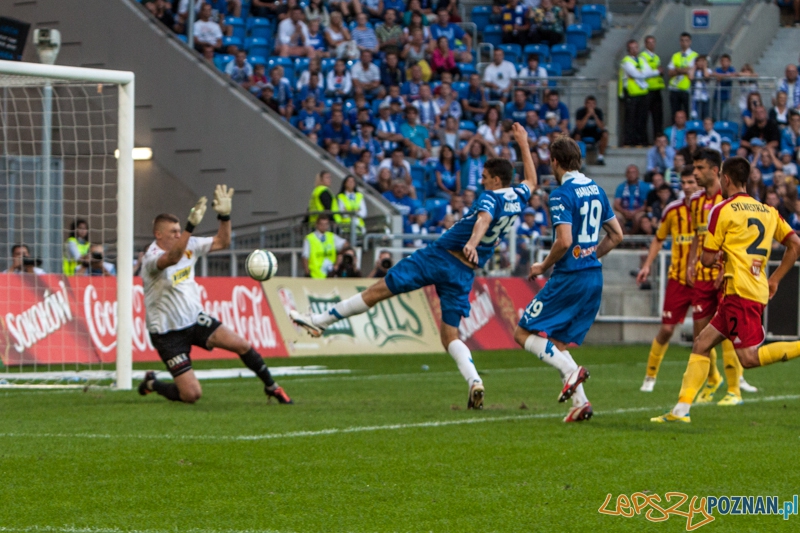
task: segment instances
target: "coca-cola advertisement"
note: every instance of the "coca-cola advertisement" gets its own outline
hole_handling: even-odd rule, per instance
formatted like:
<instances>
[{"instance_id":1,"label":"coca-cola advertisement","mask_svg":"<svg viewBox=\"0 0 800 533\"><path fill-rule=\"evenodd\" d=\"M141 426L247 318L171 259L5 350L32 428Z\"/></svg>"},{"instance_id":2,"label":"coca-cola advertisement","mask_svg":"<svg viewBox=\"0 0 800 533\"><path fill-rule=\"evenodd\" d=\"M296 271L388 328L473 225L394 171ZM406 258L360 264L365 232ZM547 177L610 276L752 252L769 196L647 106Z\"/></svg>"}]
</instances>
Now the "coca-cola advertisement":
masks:
<instances>
[{"instance_id":1,"label":"coca-cola advertisement","mask_svg":"<svg viewBox=\"0 0 800 533\"><path fill-rule=\"evenodd\" d=\"M0 354L6 364L31 363L68 363L113 362L116 356L116 333L117 321L116 280L112 277L66 277L54 275L37 276L30 274L0 274L0 301L4 302L0 335ZM204 310L247 339L260 354L266 357L287 356L285 345L260 285L249 278L197 278ZM145 319L144 294L140 278L134 278L132 335L134 362L160 360L150 341ZM192 359L238 358L235 354L217 349L210 352L198 348L192 351Z\"/></svg>"},{"instance_id":2,"label":"coca-cola advertisement","mask_svg":"<svg viewBox=\"0 0 800 533\"><path fill-rule=\"evenodd\" d=\"M538 282L528 282L519 278L489 278L479 277L474 280L472 291L469 298L471 306L470 315L462 319L459 329L459 337L473 350L490 350L513 349L518 347L514 339L513 333L523 311L538 292L540 287ZM441 323L441 312L440 303L434 287L431 286L424 288L437 323Z\"/></svg>"}]
</instances>

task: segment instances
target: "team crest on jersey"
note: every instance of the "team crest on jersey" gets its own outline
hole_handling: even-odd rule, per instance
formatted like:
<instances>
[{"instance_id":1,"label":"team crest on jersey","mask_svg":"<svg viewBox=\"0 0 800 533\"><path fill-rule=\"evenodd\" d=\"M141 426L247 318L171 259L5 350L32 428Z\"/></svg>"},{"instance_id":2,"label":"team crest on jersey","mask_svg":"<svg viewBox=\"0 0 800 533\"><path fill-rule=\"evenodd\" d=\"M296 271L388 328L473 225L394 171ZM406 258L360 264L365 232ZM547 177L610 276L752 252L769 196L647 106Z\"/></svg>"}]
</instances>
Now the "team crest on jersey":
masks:
<instances>
[{"instance_id":1,"label":"team crest on jersey","mask_svg":"<svg viewBox=\"0 0 800 533\"><path fill-rule=\"evenodd\" d=\"M751 274L757 279L760 277L763 261L760 259L754 259L750 269Z\"/></svg>"},{"instance_id":2,"label":"team crest on jersey","mask_svg":"<svg viewBox=\"0 0 800 533\"><path fill-rule=\"evenodd\" d=\"M581 247L576 245L573 249L572 252L573 256L575 259L579 259L581 254Z\"/></svg>"},{"instance_id":3,"label":"team crest on jersey","mask_svg":"<svg viewBox=\"0 0 800 533\"><path fill-rule=\"evenodd\" d=\"M185 256L189 259L191 259L193 254L194 253L190 250L186 250L184 253Z\"/></svg>"}]
</instances>

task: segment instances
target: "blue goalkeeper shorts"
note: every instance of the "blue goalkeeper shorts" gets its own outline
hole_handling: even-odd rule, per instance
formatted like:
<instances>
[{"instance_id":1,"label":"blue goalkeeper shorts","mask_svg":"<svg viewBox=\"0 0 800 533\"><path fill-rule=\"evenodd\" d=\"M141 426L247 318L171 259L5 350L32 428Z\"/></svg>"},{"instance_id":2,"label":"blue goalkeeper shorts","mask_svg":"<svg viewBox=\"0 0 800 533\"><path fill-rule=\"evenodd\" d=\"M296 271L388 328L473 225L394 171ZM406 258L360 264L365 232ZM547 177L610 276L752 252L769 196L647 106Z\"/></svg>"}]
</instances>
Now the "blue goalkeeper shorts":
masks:
<instances>
[{"instance_id":1,"label":"blue goalkeeper shorts","mask_svg":"<svg viewBox=\"0 0 800 533\"><path fill-rule=\"evenodd\" d=\"M519 322L519 326L527 331L540 333L550 339L577 345L581 344L593 323L600 308L603 284L602 268L594 268L565 273L555 272L542 289L526 308Z\"/></svg>"},{"instance_id":2,"label":"blue goalkeeper shorts","mask_svg":"<svg viewBox=\"0 0 800 533\"><path fill-rule=\"evenodd\" d=\"M474 280L474 271L447 251L435 245L431 245L416 251L389 269L385 281L390 291L395 295L412 291L430 285L434 286L440 299L443 323L458 328L462 317L469 316L470 308L469 296Z\"/></svg>"}]
</instances>

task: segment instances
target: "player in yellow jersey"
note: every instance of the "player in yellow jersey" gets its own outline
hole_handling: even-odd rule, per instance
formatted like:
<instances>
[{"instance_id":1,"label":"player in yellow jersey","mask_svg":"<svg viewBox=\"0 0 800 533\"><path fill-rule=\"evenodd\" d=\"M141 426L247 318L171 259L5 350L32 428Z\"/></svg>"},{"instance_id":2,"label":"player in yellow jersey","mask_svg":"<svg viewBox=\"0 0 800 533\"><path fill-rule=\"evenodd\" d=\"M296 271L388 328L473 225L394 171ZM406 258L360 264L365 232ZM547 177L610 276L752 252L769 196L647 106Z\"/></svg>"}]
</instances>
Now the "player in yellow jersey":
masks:
<instances>
[{"instance_id":1,"label":"player in yellow jersey","mask_svg":"<svg viewBox=\"0 0 800 533\"><path fill-rule=\"evenodd\" d=\"M691 196L690 207L695 235L690 252L697 261L690 261L687 267L687 284L693 287L693 313L694 339L705 328L715 313L721 296L721 286L722 280L720 264L714 264L709 267L700 264L703 244L707 234L708 217L713 207L723 201L719 174L722 161L718 151L708 148L703 148L695 152L693 159L695 178L702 189ZM718 404L725 406L738 405L742 403L741 394L742 387L750 392L758 391L744 381L742 368L735 355L732 343L724 342L722 346L723 352L723 361L727 384L727 394ZM708 403L713 401L713 396L723 381L716 365L717 355L715 349L710 352L711 363L707 382L696 401L698 403Z\"/></svg>"},{"instance_id":2,"label":"player in yellow jersey","mask_svg":"<svg viewBox=\"0 0 800 533\"><path fill-rule=\"evenodd\" d=\"M690 409L695 397L706 379L710 363L709 351L726 338L732 342L737 356L744 368L752 368L800 357L800 341L773 343L759 347L765 337L762 321L763 310L771 297L776 293L779 283L797 260L800 253L800 239L774 208L758 202L745 192L750 173L750 163L740 156L726 159L722 169L723 194L727 199L712 210L701 261L704 266L714 265L725 255L724 282L724 296L714 317L695 340L683 380L678 403L669 413L650 419L654 422L690 422ZM777 269L767 279L766 270L774 238L786 246L786 250Z\"/></svg>"},{"instance_id":3,"label":"player in yellow jersey","mask_svg":"<svg viewBox=\"0 0 800 533\"><path fill-rule=\"evenodd\" d=\"M665 209L655 237L651 244L648 255L637 276L637 283L643 283L649 278L651 265L663 247L664 241L671 236L671 262L669 270L662 314L662 325L652 344L648 359L646 376L640 390L644 392L653 392L659 368L676 326L682 323L692 302L693 290L686 282L687 264L691 260L690 249L694 234L692 227L689 199L698 189L692 165L685 165L681 171L681 187L685 197L670 203Z\"/></svg>"}]
</instances>

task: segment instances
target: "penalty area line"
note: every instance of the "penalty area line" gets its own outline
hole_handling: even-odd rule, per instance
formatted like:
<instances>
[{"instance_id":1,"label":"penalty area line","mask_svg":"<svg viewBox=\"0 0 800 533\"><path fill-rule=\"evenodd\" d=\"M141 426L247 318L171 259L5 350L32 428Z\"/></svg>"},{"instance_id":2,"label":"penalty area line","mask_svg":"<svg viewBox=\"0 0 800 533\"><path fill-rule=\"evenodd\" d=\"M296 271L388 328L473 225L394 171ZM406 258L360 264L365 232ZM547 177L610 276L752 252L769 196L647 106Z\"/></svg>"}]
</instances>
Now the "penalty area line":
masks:
<instances>
[{"instance_id":1,"label":"penalty area line","mask_svg":"<svg viewBox=\"0 0 800 533\"><path fill-rule=\"evenodd\" d=\"M228 436L222 435L152 435L130 434L125 435L81 433L0 433L0 438L6 439L15 438L56 438L109 440L113 439L136 440L159 440L225 442L275 440L304 437L312 437L343 434L441 427L498 422L518 421L542 419L563 418L565 413L542 413L479 418L479 417L451 420L364 426L355 426L344 428L333 428L318 430L298 431L268 434ZM658 412L658 407L648 406L597 411L595 416L605 416L649 411ZM800 399L800 395L782 395L745 400L745 404Z\"/></svg>"}]
</instances>

